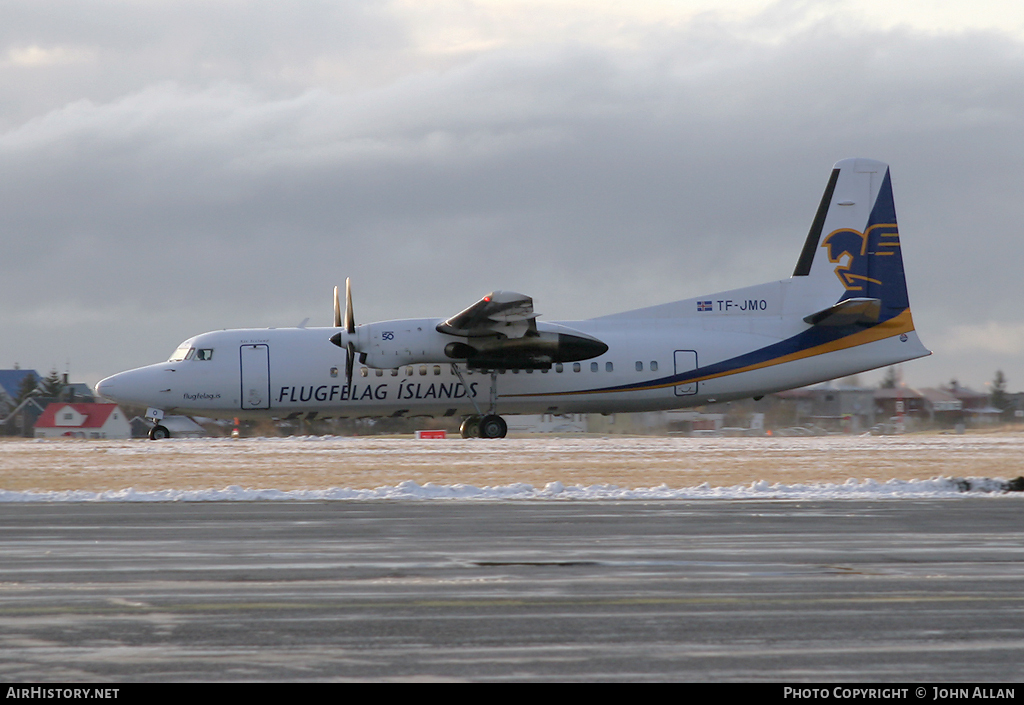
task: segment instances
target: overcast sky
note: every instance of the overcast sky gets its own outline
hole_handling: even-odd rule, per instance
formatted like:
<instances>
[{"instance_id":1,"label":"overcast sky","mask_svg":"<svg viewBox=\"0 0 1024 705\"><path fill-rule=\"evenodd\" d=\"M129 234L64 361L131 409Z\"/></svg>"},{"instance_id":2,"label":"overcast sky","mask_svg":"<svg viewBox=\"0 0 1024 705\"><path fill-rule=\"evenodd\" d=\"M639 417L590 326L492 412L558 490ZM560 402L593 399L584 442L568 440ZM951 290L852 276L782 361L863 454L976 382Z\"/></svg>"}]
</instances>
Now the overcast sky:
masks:
<instances>
[{"instance_id":1,"label":"overcast sky","mask_svg":"<svg viewBox=\"0 0 1024 705\"><path fill-rule=\"evenodd\" d=\"M0 365L55 369L92 384L109 374L165 359L184 338L210 329L331 324L333 287L352 276L357 321L454 314L492 289L528 293L546 321L579 319L789 277L834 161L861 155L890 162L915 325L934 356L902 366L907 385L936 386L954 377L981 390L1001 368L1012 391L1024 390L1024 309L1020 289L1024 249L1024 4L1017 0L809 1L514 2L463 0L247 2L243 0L0 1Z\"/></svg>"}]
</instances>

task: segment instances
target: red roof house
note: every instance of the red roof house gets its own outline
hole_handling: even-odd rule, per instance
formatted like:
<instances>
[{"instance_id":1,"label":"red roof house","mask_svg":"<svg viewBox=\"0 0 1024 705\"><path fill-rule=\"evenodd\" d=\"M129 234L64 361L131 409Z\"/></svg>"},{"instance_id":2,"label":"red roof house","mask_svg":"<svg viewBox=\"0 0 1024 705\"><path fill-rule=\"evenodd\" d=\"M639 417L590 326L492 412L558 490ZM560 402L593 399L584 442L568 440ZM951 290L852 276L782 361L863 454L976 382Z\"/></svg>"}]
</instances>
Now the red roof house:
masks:
<instances>
[{"instance_id":1,"label":"red roof house","mask_svg":"<svg viewBox=\"0 0 1024 705\"><path fill-rule=\"evenodd\" d=\"M63 437L105 439L127 439L131 437L131 429L127 418L116 404L106 403L74 403L56 402L48 405L34 425L35 438L56 438Z\"/></svg>"}]
</instances>

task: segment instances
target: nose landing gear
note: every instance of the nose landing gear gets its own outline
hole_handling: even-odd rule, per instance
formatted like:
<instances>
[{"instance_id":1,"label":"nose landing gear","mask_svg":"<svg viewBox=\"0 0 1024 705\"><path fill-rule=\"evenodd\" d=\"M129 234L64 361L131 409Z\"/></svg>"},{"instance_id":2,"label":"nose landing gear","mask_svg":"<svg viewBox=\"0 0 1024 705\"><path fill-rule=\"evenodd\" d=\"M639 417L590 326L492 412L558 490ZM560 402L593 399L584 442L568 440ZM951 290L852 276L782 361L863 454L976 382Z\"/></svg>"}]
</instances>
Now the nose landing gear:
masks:
<instances>
[{"instance_id":1,"label":"nose landing gear","mask_svg":"<svg viewBox=\"0 0 1024 705\"><path fill-rule=\"evenodd\" d=\"M148 436L150 440L162 440L172 437L169 429L160 423L164 417L164 412L160 409L149 407L146 412L146 418L151 419L154 425L150 429Z\"/></svg>"}]
</instances>

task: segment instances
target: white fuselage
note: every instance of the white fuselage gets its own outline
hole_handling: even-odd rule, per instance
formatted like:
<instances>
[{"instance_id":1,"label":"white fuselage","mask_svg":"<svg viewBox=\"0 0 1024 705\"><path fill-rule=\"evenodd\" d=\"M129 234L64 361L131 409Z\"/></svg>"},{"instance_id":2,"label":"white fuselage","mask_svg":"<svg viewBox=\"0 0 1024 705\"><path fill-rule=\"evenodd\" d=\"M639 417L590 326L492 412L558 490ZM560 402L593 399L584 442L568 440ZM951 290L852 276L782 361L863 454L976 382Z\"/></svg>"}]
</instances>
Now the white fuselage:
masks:
<instances>
[{"instance_id":1,"label":"white fuselage","mask_svg":"<svg viewBox=\"0 0 1024 705\"><path fill-rule=\"evenodd\" d=\"M703 379L675 385L674 376L759 351L810 328L801 318L810 309L790 279L720 294L715 299L692 299L607 317L562 324L606 342L609 351L593 359L553 365L550 370L499 370L497 375L498 413L619 413L671 409L761 395L847 375L927 354L910 325L894 326L864 342L836 344L798 356L775 356ZM159 363L103 379L98 389L104 397L174 413L213 417L290 417L315 414L319 417L409 416L465 416L489 405L490 374L462 370L469 392L438 351L422 351L428 361L409 363L419 351L407 345L394 355L405 364L387 368L356 365L350 394L345 381L346 352L329 342L335 328L281 328L213 331L196 336L180 346L207 351L202 357ZM439 319L414 319L372 324L390 331L409 331L412 342L430 338Z\"/></svg>"},{"instance_id":2,"label":"white fuselage","mask_svg":"<svg viewBox=\"0 0 1024 705\"><path fill-rule=\"evenodd\" d=\"M672 409L761 395L832 379L928 355L915 332L910 310L888 165L860 158L836 162L791 278L589 320L555 324L538 322L530 296L497 290L451 318L393 320L354 326L348 285L344 321L335 291L335 328L234 330L205 333L184 342L170 361L118 374L101 381L96 390L110 400L152 407L154 419L162 412L218 417L482 416L480 434L500 438L506 430L497 415L521 413L614 413ZM472 435L472 418L467 418L464 435ZM463 384L451 364L464 371Z\"/></svg>"}]
</instances>

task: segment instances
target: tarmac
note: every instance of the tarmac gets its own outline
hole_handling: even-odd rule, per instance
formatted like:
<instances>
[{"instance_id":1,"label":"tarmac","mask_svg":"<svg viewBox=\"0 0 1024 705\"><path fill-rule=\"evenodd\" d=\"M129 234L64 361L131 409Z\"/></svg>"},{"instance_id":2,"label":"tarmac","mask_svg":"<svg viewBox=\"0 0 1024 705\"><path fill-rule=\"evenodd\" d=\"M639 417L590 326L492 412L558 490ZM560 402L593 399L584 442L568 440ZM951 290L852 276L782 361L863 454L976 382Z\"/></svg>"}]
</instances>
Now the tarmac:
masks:
<instances>
[{"instance_id":1,"label":"tarmac","mask_svg":"<svg viewBox=\"0 0 1024 705\"><path fill-rule=\"evenodd\" d=\"M743 501L415 501L92 503L5 503L0 510L0 679L8 683L254 681L680 681L1014 683L1024 678L1024 548L1019 497L1005 495L921 500Z\"/></svg>"}]
</instances>

